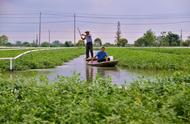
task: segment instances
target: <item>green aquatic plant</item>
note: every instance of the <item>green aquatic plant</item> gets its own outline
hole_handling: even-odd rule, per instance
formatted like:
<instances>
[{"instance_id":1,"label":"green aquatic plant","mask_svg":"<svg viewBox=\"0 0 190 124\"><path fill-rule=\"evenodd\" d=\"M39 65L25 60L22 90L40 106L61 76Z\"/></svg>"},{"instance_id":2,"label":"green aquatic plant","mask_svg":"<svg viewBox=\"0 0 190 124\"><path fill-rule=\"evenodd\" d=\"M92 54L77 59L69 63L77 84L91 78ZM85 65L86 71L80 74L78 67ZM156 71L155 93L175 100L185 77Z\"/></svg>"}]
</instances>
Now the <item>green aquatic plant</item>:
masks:
<instances>
[{"instance_id":1,"label":"green aquatic plant","mask_svg":"<svg viewBox=\"0 0 190 124\"><path fill-rule=\"evenodd\" d=\"M111 123L115 124L128 123L135 123L139 124L144 123L180 123L178 124L186 123L190 123L190 84L189 86L190 79L190 75L186 75L182 76L181 73L177 73L170 77L153 81L148 80L136 81L129 85L125 85L119 86L112 84L111 80L103 78L98 78L90 82L83 81L82 82L78 76L69 77L60 77L60 80L54 83L48 84L47 80L43 78L41 80L21 78L17 78L16 80L10 80L0 79L0 109L1 107L0 116L0 123L86 123L90 124L99 123Z\"/></svg>"},{"instance_id":2,"label":"green aquatic plant","mask_svg":"<svg viewBox=\"0 0 190 124\"><path fill-rule=\"evenodd\" d=\"M119 60L119 65L125 67L136 69L141 69L160 70L178 70L189 71L190 69L190 63L189 65L190 58L188 54L173 54L165 53L164 51L169 51L175 53L176 51L176 49L168 48L162 48L163 51L161 52L160 51L156 52L156 47L154 52L153 49L154 48L138 48L134 49L130 48L108 48L107 50L109 54L114 56L115 58ZM184 51L185 52L188 50L184 48L181 48L180 51ZM188 51L190 52L189 49Z\"/></svg>"}]
</instances>

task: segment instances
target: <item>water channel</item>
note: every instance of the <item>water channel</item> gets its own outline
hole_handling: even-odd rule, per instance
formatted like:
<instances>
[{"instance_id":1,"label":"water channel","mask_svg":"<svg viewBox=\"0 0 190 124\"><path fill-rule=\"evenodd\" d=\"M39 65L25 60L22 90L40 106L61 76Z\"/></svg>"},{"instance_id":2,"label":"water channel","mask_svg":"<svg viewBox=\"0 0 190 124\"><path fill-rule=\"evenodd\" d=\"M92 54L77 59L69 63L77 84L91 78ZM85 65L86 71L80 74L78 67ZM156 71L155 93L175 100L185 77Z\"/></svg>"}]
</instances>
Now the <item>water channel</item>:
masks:
<instances>
[{"instance_id":1,"label":"water channel","mask_svg":"<svg viewBox=\"0 0 190 124\"><path fill-rule=\"evenodd\" d=\"M23 71L19 71L11 72L13 73L8 72L1 74L2 77L2 75L7 78L14 78L18 76L28 77L26 78L32 77L46 76L50 82L53 82L57 80L58 78L58 76L65 76L70 77L74 75L72 74L80 74L81 81L82 80L91 80L95 79L97 75L99 75L105 77L110 77L112 80L112 82L118 84L129 83L133 81L143 77L145 79L151 79L159 75L159 73L143 71L131 70L125 68L115 67L94 67L86 65L86 63L84 59L84 55L81 56L63 64L62 66L57 66L56 68L48 69L39 69Z\"/></svg>"}]
</instances>

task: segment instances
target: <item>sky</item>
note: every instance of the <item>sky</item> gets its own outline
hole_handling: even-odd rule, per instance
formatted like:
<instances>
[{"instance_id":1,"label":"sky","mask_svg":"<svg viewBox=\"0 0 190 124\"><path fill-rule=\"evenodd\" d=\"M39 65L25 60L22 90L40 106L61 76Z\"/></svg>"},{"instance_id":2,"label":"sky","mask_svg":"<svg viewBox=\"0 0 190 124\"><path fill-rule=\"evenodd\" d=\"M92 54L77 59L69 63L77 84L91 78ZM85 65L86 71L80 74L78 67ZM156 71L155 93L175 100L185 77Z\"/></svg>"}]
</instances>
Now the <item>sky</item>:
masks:
<instances>
[{"instance_id":1,"label":"sky","mask_svg":"<svg viewBox=\"0 0 190 124\"><path fill-rule=\"evenodd\" d=\"M8 36L10 42L23 41L33 41L39 33L39 19L40 11L42 14L41 41L48 41L49 35L48 31L50 31L50 37L51 41L58 40L62 42L67 41L74 41L74 25L74 12L76 15L76 28L78 28L83 32L87 30L91 31L91 34L94 39L98 37L101 38L104 43L107 42L114 43L115 37L115 33L117 30L117 22L120 21L121 25L121 32L122 37L127 38L130 44L132 43L144 34L147 30L152 29L156 35L160 35L161 31L171 31L178 34L182 31L184 41L190 34L190 0L0 0L0 35L4 34ZM80 40L80 35L76 29L76 41Z\"/></svg>"}]
</instances>

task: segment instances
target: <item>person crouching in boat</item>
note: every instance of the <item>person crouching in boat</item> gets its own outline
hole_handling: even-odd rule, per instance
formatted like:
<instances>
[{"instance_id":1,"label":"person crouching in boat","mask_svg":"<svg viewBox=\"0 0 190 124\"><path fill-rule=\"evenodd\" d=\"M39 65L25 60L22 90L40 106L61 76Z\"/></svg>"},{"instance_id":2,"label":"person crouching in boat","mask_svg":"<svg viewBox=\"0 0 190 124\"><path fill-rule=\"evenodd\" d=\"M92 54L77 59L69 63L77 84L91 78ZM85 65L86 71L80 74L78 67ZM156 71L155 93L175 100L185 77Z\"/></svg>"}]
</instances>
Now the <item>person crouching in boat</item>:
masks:
<instances>
[{"instance_id":1,"label":"person crouching in boat","mask_svg":"<svg viewBox=\"0 0 190 124\"><path fill-rule=\"evenodd\" d=\"M91 55L91 58L93 58L93 47L92 38L90 34L90 31L86 31L85 34L82 34L81 39L84 40L86 39L86 59L90 58L89 57L89 51Z\"/></svg>"},{"instance_id":2,"label":"person crouching in boat","mask_svg":"<svg viewBox=\"0 0 190 124\"><path fill-rule=\"evenodd\" d=\"M105 47L101 47L100 51L97 53L95 57L96 57L98 62L110 61L109 60L108 55L105 51Z\"/></svg>"}]
</instances>

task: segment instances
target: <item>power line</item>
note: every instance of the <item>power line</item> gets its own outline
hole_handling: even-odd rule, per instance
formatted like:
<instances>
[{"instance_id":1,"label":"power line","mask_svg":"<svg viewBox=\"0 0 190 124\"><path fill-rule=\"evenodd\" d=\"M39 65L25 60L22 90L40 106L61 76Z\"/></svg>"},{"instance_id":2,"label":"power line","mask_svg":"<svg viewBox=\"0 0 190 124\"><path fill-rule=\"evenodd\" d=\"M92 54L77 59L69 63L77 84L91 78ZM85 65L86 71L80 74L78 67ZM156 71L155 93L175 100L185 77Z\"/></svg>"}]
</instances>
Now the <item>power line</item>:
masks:
<instances>
[{"instance_id":1,"label":"power line","mask_svg":"<svg viewBox=\"0 0 190 124\"><path fill-rule=\"evenodd\" d=\"M179 21L177 22L170 22L156 23L157 22L153 23L121 23L124 25L166 25L177 24L190 23L190 21ZM99 24L112 25L118 24L115 22L103 22L89 21L79 21L81 20L77 21L77 22L82 23ZM6 24L38 24L38 22L2 22L3 25L3 23ZM57 23L57 24L60 23L71 23L74 21L52 21L48 22L40 22L44 24Z\"/></svg>"}]
</instances>

